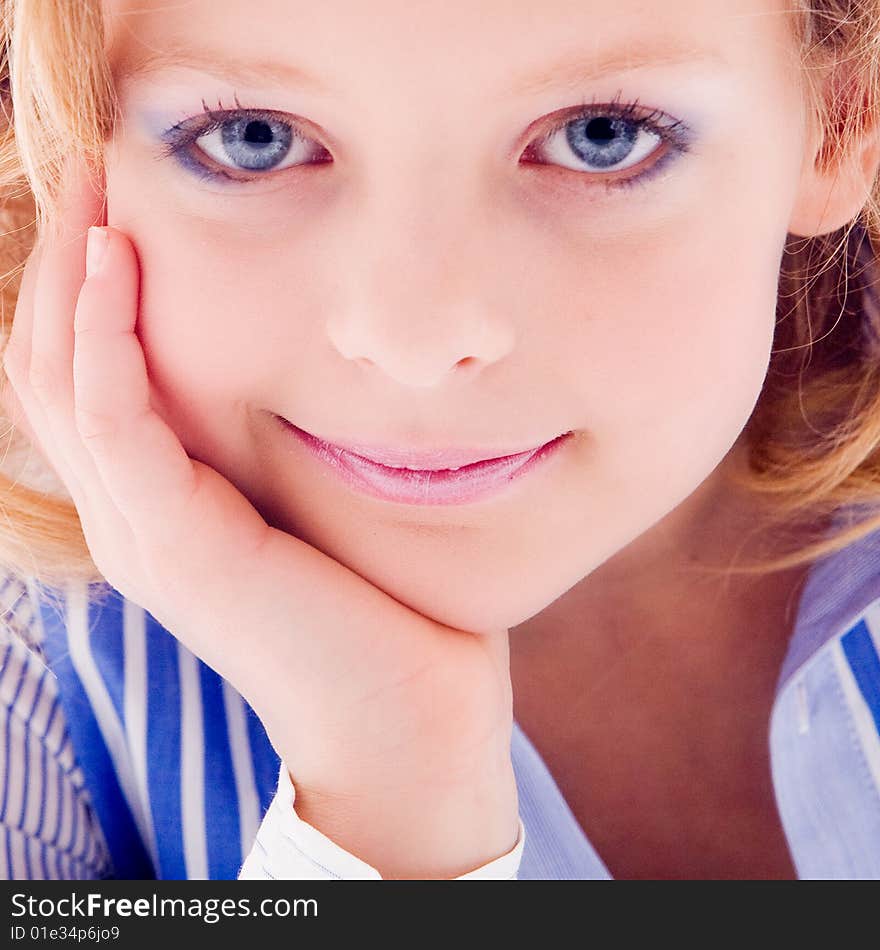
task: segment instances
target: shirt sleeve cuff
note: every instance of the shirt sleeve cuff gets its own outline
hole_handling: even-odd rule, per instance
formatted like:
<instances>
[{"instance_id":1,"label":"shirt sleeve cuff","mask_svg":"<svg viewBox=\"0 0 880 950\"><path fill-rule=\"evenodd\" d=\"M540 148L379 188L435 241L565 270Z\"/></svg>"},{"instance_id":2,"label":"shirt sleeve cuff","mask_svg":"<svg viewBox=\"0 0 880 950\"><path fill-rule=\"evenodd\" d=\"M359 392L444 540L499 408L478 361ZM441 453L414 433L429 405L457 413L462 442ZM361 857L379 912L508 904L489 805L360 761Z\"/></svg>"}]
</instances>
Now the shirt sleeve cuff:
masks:
<instances>
[{"instance_id":1,"label":"shirt sleeve cuff","mask_svg":"<svg viewBox=\"0 0 880 950\"><path fill-rule=\"evenodd\" d=\"M239 879L273 879L296 880L335 879L346 880L382 880L378 870L341 847L317 829L299 817L294 807L295 788L286 764L282 760L279 771L278 789L258 830L254 845L239 874ZM511 851L478 868L458 877L453 880L516 880L525 843L525 829L520 816L517 842Z\"/></svg>"}]
</instances>

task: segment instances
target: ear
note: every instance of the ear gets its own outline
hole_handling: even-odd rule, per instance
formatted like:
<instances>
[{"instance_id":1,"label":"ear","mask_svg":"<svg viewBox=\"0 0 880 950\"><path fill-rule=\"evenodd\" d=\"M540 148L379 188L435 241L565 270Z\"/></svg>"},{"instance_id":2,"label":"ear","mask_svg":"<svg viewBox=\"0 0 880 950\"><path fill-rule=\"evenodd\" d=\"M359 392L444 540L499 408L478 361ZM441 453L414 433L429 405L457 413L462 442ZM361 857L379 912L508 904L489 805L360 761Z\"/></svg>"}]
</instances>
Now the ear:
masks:
<instances>
[{"instance_id":1,"label":"ear","mask_svg":"<svg viewBox=\"0 0 880 950\"><path fill-rule=\"evenodd\" d=\"M864 123L844 154L834 155L831 148L844 123L838 110L839 119L833 120L825 142L820 148L817 144L819 134L814 130L806 150L795 203L789 223L789 231L792 235L810 238L830 233L847 225L861 213L880 174L880 117L874 115L872 124ZM836 102L843 103L836 108L855 108L854 103L841 97L839 76L834 83ZM867 109L861 115L868 116Z\"/></svg>"}]
</instances>

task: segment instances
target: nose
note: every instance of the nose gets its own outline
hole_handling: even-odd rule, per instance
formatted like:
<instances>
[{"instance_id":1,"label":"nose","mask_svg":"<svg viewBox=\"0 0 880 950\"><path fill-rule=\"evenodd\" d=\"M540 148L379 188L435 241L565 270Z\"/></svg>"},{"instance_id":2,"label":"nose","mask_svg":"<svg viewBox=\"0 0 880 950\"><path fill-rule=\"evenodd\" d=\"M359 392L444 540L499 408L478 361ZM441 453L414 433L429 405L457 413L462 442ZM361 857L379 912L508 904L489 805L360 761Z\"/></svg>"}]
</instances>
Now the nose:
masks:
<instances>
[{"instance_id":1,"label":"nose","mask_svg":"<svg viewBox=\"0 0 880 950\"><path fill-rule=\"evenodd\" d=\"M454 372L474 373L505 358L515 346L516 336L512 312L505 312L504 300L510 300L503 267L499 266L485 222L461 202L447 202L422 184L413 202L398 188L395 200L377 202L374 211L356 216L359 226L348 232L344 273L337 281L337 305L327 321L327 332L333 346L346 359L359 363L365 371L383 374L402 386L418 388L436 387Z\"/></svg>"}]
</instances>

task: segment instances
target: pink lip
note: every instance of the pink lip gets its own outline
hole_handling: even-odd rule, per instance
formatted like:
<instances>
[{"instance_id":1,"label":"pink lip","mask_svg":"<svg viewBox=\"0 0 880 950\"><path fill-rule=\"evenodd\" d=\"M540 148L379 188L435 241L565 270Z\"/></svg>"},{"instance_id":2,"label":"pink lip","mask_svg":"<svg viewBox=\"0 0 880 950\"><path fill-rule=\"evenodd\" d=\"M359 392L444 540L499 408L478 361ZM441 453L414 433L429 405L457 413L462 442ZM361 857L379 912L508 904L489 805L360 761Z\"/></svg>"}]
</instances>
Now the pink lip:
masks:
<instances>
[{"instance_id":1,"label":"pink lip","mask_svg":"<svg viewBox=\"0 0 880 950\"><path fill-rule=\"evenodd\" d=\"M514 447L463 449L459 448L418 451L407 449L399 449L356 443L324 440L300 429L303 434L349 453L389 467L417 469L427 471L439 471L445 469L455 469L482 461L496 460L535 451L545 443L533 443Z\"/></svg>"},{"instance_id":2,"label":"pink lip","mask_svg":"<svg viewBox=\"0 0 880 950\"><path fill-rule=\"evenodd\" d=\"M369 449L370 453L400 467L392 467L342 446L324 441L280 418L286 429L351 487L379 498L400 503L426 505L459 504L476 500L494 493L550 457L573 433L567 432L542 445L501 456L487 457L479 452L456 450L420 454L402 451ZM425 467L414 470L420 461Z\"/></svg>"}]
</instances>

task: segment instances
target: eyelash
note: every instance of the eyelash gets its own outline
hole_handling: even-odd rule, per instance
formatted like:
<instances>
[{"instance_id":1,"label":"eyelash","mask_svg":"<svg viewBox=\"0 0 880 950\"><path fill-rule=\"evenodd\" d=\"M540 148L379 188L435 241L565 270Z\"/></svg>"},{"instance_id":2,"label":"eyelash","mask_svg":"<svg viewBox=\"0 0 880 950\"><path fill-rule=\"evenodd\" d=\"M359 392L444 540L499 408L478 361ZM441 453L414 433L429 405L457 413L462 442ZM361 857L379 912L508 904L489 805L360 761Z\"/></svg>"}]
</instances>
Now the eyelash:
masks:
<instances>
[{"instance_id":1,"label":"eyelash","mask_svg":"<svg viewBox=\"0 0 880 950\"><path fill-rule=\"evenodd\" d=\"M638 115L639 99L621 104L619 92L610 103L597 103L595 99L582 101L573 111L567 109L564 118L534 138L527 148L527 153L544 143L567 126L584 119L602 117L628 120L637 126L639 131L649 131L669 146L669 150L643 172L624 178L600 181L608 191L644 185L665 167L670 160L690 150L692 130L681 120L668 123L669 116L656 108L645 115ZM279 119L279 113L242 107L235 95L236 109L225 109L218 100L218 109L210 109L202 99L203 114L210 120L197 128L187 128L196 117L186 118L161 134L166 143L160 151L159 159L175 158L180 164L203 180L225 179L236 184L245 184L271 176L272 170L250 177L237 177L222 170L214 170L202 161L193 156L189 149L198 139L215 131L234 118L270 119L288 126L295 137L303 138L297 124ZM540 162L588 179L596 178L598 173L582 172L549 163ZM321 164L321 162L305 162L288 168L311 164Z\"/></svg>"},{"instance_id":2,"label":"eyelash","mask_svg":"<svg viewBox=\"0 0 880 950\"><path fill-rule=\"evenodd\" d=\"M583 119L606 117L630 120L641 131L646 130L655 135L670 148L643 172L623 178L594 181L599 173L581 172L560 166L558 170L571 173L583 179L592 187L604 184L606 192L644 186L678 156L692 150L693 130L682 120L669 121L670 117L661 110L655 109L644 115L639 115L639 99L621 104L619 91L611 102L597 103L595 98L581 101L574 111L566 110L563 118L537 137L527 148L527 153L545 142L562 129ZM649 154L655 154L659 146ZM634 167L643 163L641 159Z\"/></svg>"}]
</instances>

